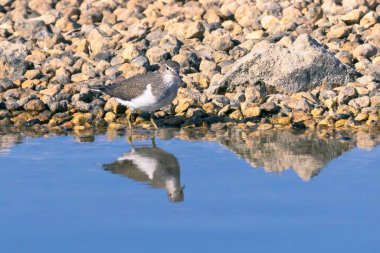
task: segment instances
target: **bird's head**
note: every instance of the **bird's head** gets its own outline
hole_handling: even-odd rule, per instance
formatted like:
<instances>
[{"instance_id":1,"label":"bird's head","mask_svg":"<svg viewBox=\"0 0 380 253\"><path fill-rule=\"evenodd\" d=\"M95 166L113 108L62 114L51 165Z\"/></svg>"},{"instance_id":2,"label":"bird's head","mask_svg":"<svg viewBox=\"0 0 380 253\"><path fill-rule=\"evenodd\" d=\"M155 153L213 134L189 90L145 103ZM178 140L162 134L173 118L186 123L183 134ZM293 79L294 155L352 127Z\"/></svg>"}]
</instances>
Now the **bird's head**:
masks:
<instances>
[{"instance_id":1,"label":"bird's head","mask_svg":"<svg viewBox=\"0 0 380 253\"><path fill-rule=\"evenodd\" d=\"M170 60L166 61L163 65L163 71L166 72L170 72L170 73L178 75L180 70L180 66L177 62L172 60Z\"/></svg>"},{"instance_id":2,"label":"bird's head","mask_svg":"<svg viewBox=\"0 0 380 253\"><path fill-rule=\"evenodd\" d=\"M168 197L171 202L182 202L184 199L184 195L183 191L184 187L179 187L181 188L174 190L176 191L170 192L168 193Z\"/></svg>"}]
</instances>

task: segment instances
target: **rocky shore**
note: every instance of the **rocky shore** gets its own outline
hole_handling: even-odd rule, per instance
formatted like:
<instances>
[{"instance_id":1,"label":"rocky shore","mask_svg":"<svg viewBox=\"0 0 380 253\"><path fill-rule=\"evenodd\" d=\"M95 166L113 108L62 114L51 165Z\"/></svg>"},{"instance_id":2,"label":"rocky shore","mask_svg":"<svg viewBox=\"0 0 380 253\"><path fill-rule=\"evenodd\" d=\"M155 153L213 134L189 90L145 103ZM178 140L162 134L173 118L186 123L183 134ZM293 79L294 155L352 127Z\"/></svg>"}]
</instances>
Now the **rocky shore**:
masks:
<instances>
[{"instance_id":1,"label":"rocky shore","mask_svg":"<svg viewBox=\"0 0 380 253\"><path fill-rule=\"evenodd\" d=\"M161 127L209 127L213 129L223 129L231 127L265 130L276 128L380 128L380 5L378 0L275 1L227 0L176 1L172 0L61 0L0 0L0 124L31 128L35 130L82 131L93 127L126 128L126 108L114 100L91 89L92 85L107 84L120 75L126 77L157 70L162 62L172 58L180 64L183 83L173 104L155 113L157 124ZM149 114L133 114L133 124L149 129Z\"/></svg>"}]
</instances>

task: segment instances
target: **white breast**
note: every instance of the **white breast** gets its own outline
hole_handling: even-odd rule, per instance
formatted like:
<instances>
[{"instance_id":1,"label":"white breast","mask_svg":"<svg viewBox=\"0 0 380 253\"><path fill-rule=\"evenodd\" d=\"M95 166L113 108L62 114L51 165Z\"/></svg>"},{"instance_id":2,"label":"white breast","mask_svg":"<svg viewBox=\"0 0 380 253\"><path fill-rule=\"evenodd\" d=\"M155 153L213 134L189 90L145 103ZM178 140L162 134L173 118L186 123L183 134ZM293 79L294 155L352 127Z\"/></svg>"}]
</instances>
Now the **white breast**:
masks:
<instances>
[{"instance_id":1,"label":"white breast","mask_svg":"<svg viewBox=\"0 0 380 253\"><path fill-rule=\"evenodd\" d=\"M151 180L153 179L154 175L154 173L157 169L157 161L151 158L134 153L129 153L117 159L119 160L117 161L129 160L133 162L139 170L146 174L149 178Z\"/></svg>"},{"instance_id":2,"label":"white breast","mask_svg":"<svg viewBox=\"0 0 380 253\"><path fill-rule=\"evenodd\" d=\"M142 94L135 98L130 101L120 100L122 99L117 99L118 102L134 110L135 109L148 110L157 102L157 98L153 95L152 90L152 85L150 84L148 84L145 90Z\"/></svg>"}]
</instances>

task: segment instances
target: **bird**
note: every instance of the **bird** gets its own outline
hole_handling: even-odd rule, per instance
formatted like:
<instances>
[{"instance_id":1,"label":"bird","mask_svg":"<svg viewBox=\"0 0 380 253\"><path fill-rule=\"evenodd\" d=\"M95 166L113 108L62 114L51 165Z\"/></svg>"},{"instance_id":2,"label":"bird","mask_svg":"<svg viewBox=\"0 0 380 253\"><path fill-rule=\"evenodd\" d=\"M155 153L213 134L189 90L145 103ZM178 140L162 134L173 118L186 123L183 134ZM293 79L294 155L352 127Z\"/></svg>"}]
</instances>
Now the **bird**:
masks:
<instances>
[{"instance_id":1,"label":"bird","mask_svg":"<svg viewBox=\"0 0 380 253\"><path fill-rule=\"evenodd\" d=\"M153 116L153 112L171 103L177 95L178 88L181 80L179 74L180 66L176 61L168 60L163 65L158 72L150 72L136 75L126 79L124 78L117 78L108 85L97 87L98 90L115 98L117 102L131 109L127 116L127 120L129 128L132 129L131 118L131 113L136 110L147 112L150 112L150 120L154 128L158 129L157 125L154 120Z\"/></svg>"},{"instance_id":2,"label":"bird","mask_svg":"<svg viewBox=\"0 0 380 253\"><path fill-rule=\"evenodd\" d=\"M156 188L163 188L167 191L168 199L172 202L179 202L184 200L184 195L183 191L184 187L180 183L180 164L175 156L156 146L152 138L152 147L144 146L136 148L132 145L131 151L126 153L118 158L114 162L107 164L103 164L103 168L107 171L117 174L120 174L128 177L134 180L147 183Z\"/></svg>"}]
</instances>

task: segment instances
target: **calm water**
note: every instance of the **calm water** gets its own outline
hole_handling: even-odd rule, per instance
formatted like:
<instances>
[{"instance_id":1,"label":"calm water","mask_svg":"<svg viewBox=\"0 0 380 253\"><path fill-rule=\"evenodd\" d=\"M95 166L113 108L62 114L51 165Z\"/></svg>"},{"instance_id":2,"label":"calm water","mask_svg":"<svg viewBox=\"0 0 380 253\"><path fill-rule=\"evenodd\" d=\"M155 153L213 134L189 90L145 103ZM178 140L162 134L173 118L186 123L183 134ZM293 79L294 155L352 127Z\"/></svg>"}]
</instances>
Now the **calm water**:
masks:
<instances>
[{"instance_id":1,"label":"calm water","mask_svg":"<svg viewBox=\"0 0 380 253\"><path fill-rule=\"evenodd\" d=\"M371 132L323 134L286 131L252 132L225 130L218 132L161 130L156 133L155 144L150 139L151 133L141 131L134 136L132 148L124 133L87 133L71 136L50 136L38 137L33 133L20 133L2 130L0 137L0 253L25 252L380 252L380 145L380 134Z\"/></svg>"}]
</instances>

